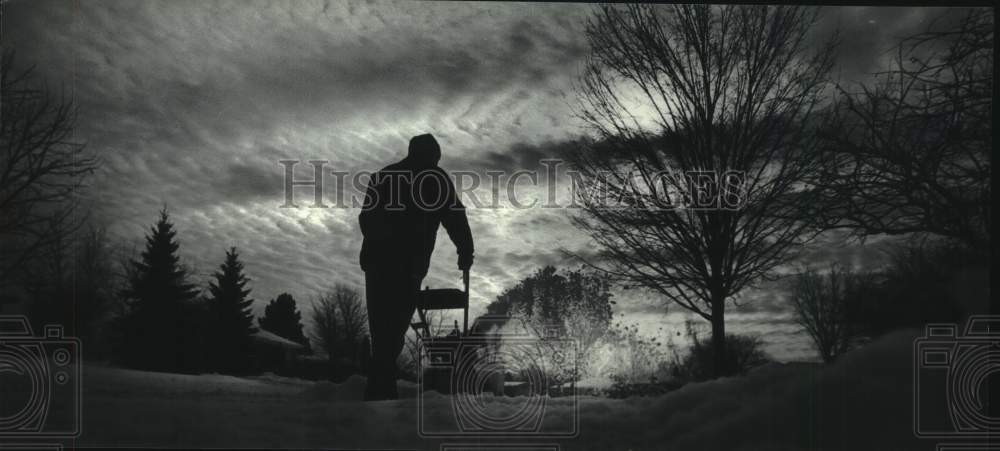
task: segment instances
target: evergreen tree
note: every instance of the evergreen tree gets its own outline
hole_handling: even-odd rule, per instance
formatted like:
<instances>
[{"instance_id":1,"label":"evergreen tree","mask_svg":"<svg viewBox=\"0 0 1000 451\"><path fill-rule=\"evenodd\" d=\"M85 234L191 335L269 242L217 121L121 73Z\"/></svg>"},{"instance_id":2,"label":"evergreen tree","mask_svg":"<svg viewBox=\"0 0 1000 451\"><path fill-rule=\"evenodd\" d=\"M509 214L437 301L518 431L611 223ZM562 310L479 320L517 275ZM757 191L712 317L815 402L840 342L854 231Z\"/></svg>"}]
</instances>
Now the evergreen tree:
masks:
<instances>
[{"instance_id":1,"label":"evergreen tree","mask_svg":"<svg viewBox=\"0 0 1000 451\"><path fill-rule=\"evenodd\" d=\"M121 330L117 356L127 365L143 369L171 371L196 369L198 359L196 354L200 333L198 307L194 302L198 294L194 286L188 282L188 274L180 264L178 254L179 244L175 238L176 233L165 208L160 213L160 218L146 237L146 247L138 260L130 260L128 264L128 282L123 294L128 302L125 314L118 322Z\"/></svg>"},{"instance_id":2,"label":"evergreen tree","mask_svg":"<svg viewBox=\"0 0 1000 451\"><path fill-rule=\"evenodd\" d=\"M223 372L240 372L248 369L251 350L250 345L251 335L257 331L253 324L253 316L251 312L252 299L248 298L250 291L245 285L250 281L243 273L244 265L240 260L235 247L227 251L225 261L214 275L216 281L210 284L209 290L211 295L209 302L212 360L216 369Z\"/></svg>"},{"instance_id":3,"label":"evergreen tree","mask_svg":"<svg viewBox=\"0 0 1000 451\"><path fill-rule=\"evenodd\" d=\"M265 312L264 316L258 319L259 325L262 329L266 330L284 338L297 342L305 346L307 350L310 350L310 344L303 332L303 325L301 322L301 312L297 309L296 302L291 294L283 293L276 298L271 300L265 308Z\"/></svg>"}]
</instances>

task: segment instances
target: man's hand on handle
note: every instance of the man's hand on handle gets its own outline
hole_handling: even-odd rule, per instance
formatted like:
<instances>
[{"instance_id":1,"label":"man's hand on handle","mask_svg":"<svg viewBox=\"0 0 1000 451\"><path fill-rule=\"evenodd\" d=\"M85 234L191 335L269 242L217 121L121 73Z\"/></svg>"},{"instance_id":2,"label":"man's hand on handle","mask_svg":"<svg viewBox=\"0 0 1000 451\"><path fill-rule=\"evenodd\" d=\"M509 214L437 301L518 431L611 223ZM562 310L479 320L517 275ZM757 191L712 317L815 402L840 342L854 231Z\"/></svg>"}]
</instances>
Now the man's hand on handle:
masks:
<instances>
[{"instance_id":1,"label":"man's hand on handle","mask_svg":"<svg viewBox=\"0 0 1000 451\"><path fill-rule=\"evenodd\" d=\"M458 262L458 268L461 270L466 271L470 269L473 263L473 254L467 254L465 255L459 255Z\"/></svg>"}]
</instances>

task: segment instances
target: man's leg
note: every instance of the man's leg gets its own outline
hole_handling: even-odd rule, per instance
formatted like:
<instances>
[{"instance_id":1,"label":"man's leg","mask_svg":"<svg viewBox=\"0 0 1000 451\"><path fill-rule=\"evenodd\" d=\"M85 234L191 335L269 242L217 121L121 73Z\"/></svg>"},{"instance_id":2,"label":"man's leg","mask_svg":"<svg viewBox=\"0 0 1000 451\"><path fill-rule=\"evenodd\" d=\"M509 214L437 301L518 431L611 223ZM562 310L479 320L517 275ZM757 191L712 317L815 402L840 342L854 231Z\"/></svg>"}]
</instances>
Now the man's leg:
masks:
<instances>
[{"instance_id":1,"label":"man's leg","mask_svg":"<svg viewBox=\"0 0 1000 451\"><path fill-rule=\"evenodd\" d=\"M377 275L366 273L366 300L371 350L368 368L368 378L364 396L364 400L376 400L382 398L379 394L380 381L383 377L384 355L383 345L386 335L385 329L386 319L385 307L388 303L387 295L384 284Z\"/></svg>"},{"instance_id":2,"label":"man's leg","mask_svg":"<svg viewBox=\"0 0 1000 451\"><path fill-rule=\"evenodd\" d=\"M396 382L397 376L397 369L396 362L405 345L405 336L410 327L415 308L415 303L420 280L408 275L394 282L396 287L391 316L393 321L389 337L389 342L385 345L389 347L388 354L392 358L387 358L388 373L392 376L384 381L386 395L391 399L398 398Z\"/></svg>"},{"instance_id":3,"label":"man's leg","mask_svg":"<svg viewBox=\"0 0 1000 451\"><path fill-rule=\"evenodd\" d=\"M365 396L366 399L393 399L397 398L396 387L396 361L405 343L405 336L415 308L415 297L420 281L407 275L366 274L366 294L372 349L372 354Z\"/></svg>"}]
</instances>

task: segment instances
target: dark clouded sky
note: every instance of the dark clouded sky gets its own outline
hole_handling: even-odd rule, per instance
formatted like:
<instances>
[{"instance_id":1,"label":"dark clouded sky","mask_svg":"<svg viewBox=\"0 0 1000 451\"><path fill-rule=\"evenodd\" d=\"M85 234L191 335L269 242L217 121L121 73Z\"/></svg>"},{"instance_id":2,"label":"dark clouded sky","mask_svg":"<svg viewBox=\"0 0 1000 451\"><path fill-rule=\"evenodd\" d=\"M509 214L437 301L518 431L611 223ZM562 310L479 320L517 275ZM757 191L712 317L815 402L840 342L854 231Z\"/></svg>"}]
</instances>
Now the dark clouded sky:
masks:
<instances>
[{"instance_id":1,"label":"dark clouded sky","mask_svg":"<svg viewBox=\"0 0 1000 451\"><path fill-rule=\"evenodd\" d=\"M178 229L182 255L204 281L233 244L243 251L259 308L282 290L290 292L304 305L316 291L340 281L363 287L357 260L360 243L356 209L283 208L281 159L329 160L329 168L344 171L375 170L402 157L410 136L431 131L442 143L445 169L498 170L529 169L583 132L571 113L572 84L588 51L582 29L591 5L552 4L265 1L100 1L31 0L3 3L3 45L16 47L19 65L34 64L50 86L64 86L81 108L77 134L104 162L86 194L115 239L137 244L164 203L168 205ZM470 220L478 250L473 276L474 314L506 287L545 263L567 263L558 248L586 253L590 242L568 224L572 211L555 209L469 208ZM878 68L893 37L919 30L939 12L931 8L826 8L816 29L817 37L841 29L839 73L844 79L861 79ZM770 289L747 294L748 306L730 317L735 329L760 332L779 356L796 359L812 352L792 324L776 290ZM621 293L618 310L653 331L666 321L657 300L631 293ZM427 284L437 286L458 284L453 248L442 232ZM819 247L816 259L858 260L853 249ZM308 205L310 191L296 191L296 202ZM298 177L310 177L309 167L299 167ZM491 194L485 186L475 192L487 199Z\"/></svg>"}]
</instances>

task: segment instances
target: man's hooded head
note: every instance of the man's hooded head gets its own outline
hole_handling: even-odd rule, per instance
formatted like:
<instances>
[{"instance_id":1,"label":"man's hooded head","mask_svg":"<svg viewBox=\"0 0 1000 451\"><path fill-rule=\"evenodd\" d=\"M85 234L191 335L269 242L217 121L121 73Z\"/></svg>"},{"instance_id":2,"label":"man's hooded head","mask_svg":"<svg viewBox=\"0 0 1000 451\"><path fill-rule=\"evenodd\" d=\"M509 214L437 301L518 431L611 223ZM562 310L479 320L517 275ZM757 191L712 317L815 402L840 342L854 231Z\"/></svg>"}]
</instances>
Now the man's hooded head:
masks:
<instances>
[{"instance_id":1,"label":"man's hooded head","mask_svg":"<svg viewBox=\"0 0 1000 451\"><path fill-rule=\"evenodd\" d=\"M411 138L409 145L407 159L418 167L432 167L437 165L441 156L440 146L432 134L423 134Z\"/></svg>"}]
</instances>

